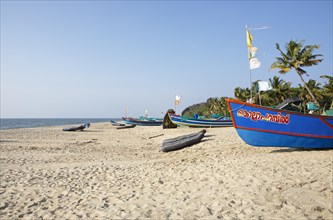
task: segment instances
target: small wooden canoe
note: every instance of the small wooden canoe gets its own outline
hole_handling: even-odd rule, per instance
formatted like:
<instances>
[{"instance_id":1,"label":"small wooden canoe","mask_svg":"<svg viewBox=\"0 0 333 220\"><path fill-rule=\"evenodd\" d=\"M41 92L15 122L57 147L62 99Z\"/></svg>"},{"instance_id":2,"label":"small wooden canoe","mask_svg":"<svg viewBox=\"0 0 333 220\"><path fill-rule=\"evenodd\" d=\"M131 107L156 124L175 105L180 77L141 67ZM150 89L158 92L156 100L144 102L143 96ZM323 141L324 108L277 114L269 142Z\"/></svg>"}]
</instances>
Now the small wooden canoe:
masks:
<instances>
[{"instance_id":1,"label":"small wooden canoe","mask_svg":"<svg viewBox=\"0 0 333 220\"><path fill-rule=\"evenodd\" d=\"M186 135L183 135L175 138L167 139L163 141L161 149L163 152L167 152L177 150L182 149L186 147L191 146L201 141L204 136L204 135L206 132L206 130L204 129L199 132Z\"/></svg>"},{"instance_id":2,"label":"small wooden canoe","mask_svg":"<svg viewBox=\"0 0 333 220\"><path fill-rule=\"evenodd\" d=\"M86 128L89 128L90 127L90 123L86 123L86 124L74 127L67 128L63 128L63 131L82 131Z\"/></svg>"},{"instance_id":3,"label":"small wooden canoe","mask_svg":"<svg viewBox=\"0 0 333 220\"><path fill-rule=\"evenodd\" d=\"M120 126L116 128L118 129L122 129L133 128L137 126L134 124L126 126Z\"/></svg>"}]
</instances>

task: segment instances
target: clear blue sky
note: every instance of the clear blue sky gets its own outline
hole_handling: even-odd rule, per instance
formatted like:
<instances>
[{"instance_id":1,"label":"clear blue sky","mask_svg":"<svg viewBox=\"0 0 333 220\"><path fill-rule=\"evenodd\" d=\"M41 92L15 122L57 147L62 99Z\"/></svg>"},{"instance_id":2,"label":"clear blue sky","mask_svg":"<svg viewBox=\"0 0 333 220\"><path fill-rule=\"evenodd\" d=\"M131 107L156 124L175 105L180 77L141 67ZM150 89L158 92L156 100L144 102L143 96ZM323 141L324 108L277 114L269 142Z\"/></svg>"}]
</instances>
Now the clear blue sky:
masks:
<instances>
[{"instance_id":1,"label":"clear blue sky","mask_svg":"<svg viewBox=\"0 0 333 220\"><path fill-rule=\"evenodd\" d=\"M296 86L301 83L296 73L292 71L286 75L281 75L268 69L279 54L275 47L275 42L283 46L288 40L304 40L307 45L318 44L322 47L314 53L323 54L324 61L317 66L306 69L310 75L305 80L313 79L325 83L319 75L332 75L332 1L96 1L1 1L1 118L31 117L35 118L84 117L89 118L122 117L127 106L129 116L137 117L144 114L147 108L149 116L160 117L168 108L174 108L175 95L180 95L182 99L177 109L178 114L187 106L205 101L210 97L234 96L234 88L239 86L244 88L249 86L249 68L246 43L245 26L256 28L265 25L271 27L266 30L252 30L253 45L259 48L257 55L262 64L260 68L252 71L253 80L267 80L277 75Z\"/></svg>"}]
</instances>

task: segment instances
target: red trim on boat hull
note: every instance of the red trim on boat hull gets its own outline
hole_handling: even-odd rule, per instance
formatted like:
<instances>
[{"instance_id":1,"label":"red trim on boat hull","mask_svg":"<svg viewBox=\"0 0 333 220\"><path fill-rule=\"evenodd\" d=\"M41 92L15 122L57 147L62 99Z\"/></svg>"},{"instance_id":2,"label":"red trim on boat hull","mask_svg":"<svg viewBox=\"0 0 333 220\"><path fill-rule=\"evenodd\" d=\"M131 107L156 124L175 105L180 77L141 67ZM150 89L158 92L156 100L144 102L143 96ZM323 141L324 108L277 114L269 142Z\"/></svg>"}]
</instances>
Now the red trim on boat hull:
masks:
<instances>
[{"instance_id":1,"label":"red trim on boat hull","mask_svg":"<svg viewBox=\"0 0 333 220\"><path fill-rule=\"evenodd\" d=\"M333 141L333 136L322 136L307 134L302 134L287 132L281 132L270 130L259 129L251 128L240 126L233 126L237 129L250 130L254 131L258 131L268 133L277 134L281 134L293 136L310 137L315 138L332 139Z\"/></svg>"}]
</instances>

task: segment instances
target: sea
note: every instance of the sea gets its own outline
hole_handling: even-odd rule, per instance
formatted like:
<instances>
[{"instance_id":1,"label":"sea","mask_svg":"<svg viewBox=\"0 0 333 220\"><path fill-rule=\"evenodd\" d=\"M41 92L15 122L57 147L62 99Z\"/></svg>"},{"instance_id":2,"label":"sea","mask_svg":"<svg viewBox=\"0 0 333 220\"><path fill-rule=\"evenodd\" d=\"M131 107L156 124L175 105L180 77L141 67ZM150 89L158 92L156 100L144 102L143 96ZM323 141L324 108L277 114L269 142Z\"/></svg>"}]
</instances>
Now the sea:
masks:
<instances>
[{"instance_id":1,"label":"sea","mask_svg":"<svg viewBox=\"0 0 333 220\"><path fill-rule=\"evenodd\" d=\"M110 122L111 120L116 121L122 120L119 118L17 118L1 118L0 121L0 130L12 129L21 128L47 127L49 126L74 125L88 123Z\"/></svg>"}]
</instances>

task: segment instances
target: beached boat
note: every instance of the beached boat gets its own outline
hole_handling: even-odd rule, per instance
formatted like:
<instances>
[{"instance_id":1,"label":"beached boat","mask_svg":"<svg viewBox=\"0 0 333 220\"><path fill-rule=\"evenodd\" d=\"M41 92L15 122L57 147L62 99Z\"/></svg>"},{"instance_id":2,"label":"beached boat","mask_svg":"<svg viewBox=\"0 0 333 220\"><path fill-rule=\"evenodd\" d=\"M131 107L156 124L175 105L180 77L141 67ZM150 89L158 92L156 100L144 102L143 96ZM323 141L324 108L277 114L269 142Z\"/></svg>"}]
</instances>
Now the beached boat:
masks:
<instances>
[{"instance_id":1,"label":"beached boat","mask_svg":"<svg viewBox=\"0 0 333 220\"><path fill-rule=\"evenodd\" d=\"M117 129L124 129L133 128L137 126L135 124L131 124L129 125L125 126L127 125L121 126L117 126L116 130Z\"/></svg>"},{"instance_id":2,"label":"beached boat","mask_svg":"<svg viewBox=\"0 0 333 220\"><path fill-rule=\"evenodd\" d=\"M201 130L201 131L196 133L184 135L174 138L164 140L162 144L161 150L164 152L166 152L178 150L188 147L200 142L203 138L206 132L206 130Z\"/></svg>"},{"instance_id":3,"label":"beached boat","mask_svg":"<svg viewBox=\"0 0 333 220\"><path fill-rule=\"evenodd\" d=\"M124 125L126 124L115 121L112 120L110 121L113 126L126 126Z\"/></svg>"},{"instance_id":4,"label":"beached boat","mask_svg":"<svg viewBox=\"0 0 333 220\"><path fill-rule=\"evenodd\" d=\"M150 118L146 118L142 117L138 118L124 117L122 117L123 121L127 124L132 124L144 126L161 126L163 122L163 120L162 119Z\"/></svg>"},{"instance_id":5,"label":"beached boat","mask_svg":"<svg viewBox=\"0 0 333 220\"><path fill-rule=\"evenodd\" d=\"M257 146L285 147L298 148L333 148L333 117L320 115L306 114L286 110L260 106L253 104L247 103L232 99L226 99L233 121L233 125L236 129L241 139L250 145Z\"/></svg>"},{"instance_id":6,"label":"beached boat","mask_svg":"<svg viewBox=\"0 0 333 220\"><path fill-rule=\"evenodd\" d=\"M208 127L206 128L213 127L229 127L233 126L232 120L230 118L222 117L214 119L207 119L191 118L183 117L179 115L173 114L169 114L170 119L174 124L187 126L194 127Z\"/></svg>"},{"instance_id":7,"label":"beached boat","mask_svg":"<svg viewBox=\"0 0 333 220\"><path fill-rule=\"evenodd\" d=\"M85 123L85 124L78 126L66 128L61 129L64 131L82 131L86 128L89 128L90 127L90 123Z\"/></svg>"}]
</instances>

